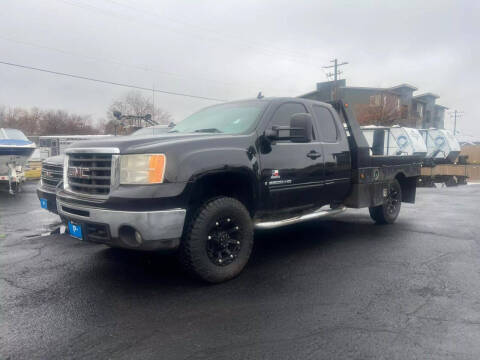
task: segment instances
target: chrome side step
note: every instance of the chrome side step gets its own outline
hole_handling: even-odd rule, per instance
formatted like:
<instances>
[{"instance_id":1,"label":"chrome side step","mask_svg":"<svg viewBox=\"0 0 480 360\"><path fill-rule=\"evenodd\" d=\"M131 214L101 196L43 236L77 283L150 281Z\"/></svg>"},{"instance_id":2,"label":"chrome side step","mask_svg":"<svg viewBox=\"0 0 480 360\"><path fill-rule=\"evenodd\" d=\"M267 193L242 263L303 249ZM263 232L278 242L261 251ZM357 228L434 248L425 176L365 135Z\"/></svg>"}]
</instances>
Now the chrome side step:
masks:
<instances>
[{"instance_id":1,"label":"chrome side step","mask_svg":"<svg viewBox=\"0 0 480 360\"><path fill-rule=\"evenodd\" d=\"M256 229L270 229L279 227L298 223L315 219L323 217L332 216L336 215L346 210L346 207L343 206L338 208L325 210L321 210L319 209L311 213L299 216L281 220L265 222L259 222L254 225Z\"/></svg>"}]
</instances>

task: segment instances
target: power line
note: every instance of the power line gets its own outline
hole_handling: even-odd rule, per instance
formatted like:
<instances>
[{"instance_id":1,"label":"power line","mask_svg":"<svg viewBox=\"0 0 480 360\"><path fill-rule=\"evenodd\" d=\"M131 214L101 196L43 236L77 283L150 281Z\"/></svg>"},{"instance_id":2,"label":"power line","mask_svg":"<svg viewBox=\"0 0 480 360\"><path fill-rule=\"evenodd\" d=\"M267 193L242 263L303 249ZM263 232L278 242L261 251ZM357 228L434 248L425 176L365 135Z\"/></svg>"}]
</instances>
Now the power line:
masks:
<instances>
[{"instance_id":1,"label":"power line","mask_svg":"<svg viewBox=\"0 0 480 360\"><path fill-rule=\"evenodd\" d=\"M131 68L138 70L155 74L170 76L176 78L183 80L191 80L191 78L184 77L175 73L157 70L157 68L144 65L135 65L121 62L114 60L86 55L82 53L73 52L53 47L31 42L5 37L0 35L0 40L3 40L19 44L38 48L59 53L77 58L81 57L91 61L113 64L119 66ZM237 85L239 84L230 83L209 79L204 77L194 76L195 78L228 87ZM247 86L252 87L253 83L243 83ZM259 87L259 84L255 85Z\"/></svg>"},{"instance_id":2,"label":"power line","mask_svg":"<svg viewBox=\"0 0 480 360\"><path fill-rule=\"evenodd\" d=\"M74 53L62 49L4 37L0 37L4 40L45 49L62 53L68 55L78 57L83 57L90 60L105 62L149 72L170 76L185 80L191 80L191 77L185 78L178 74L159 70L154 67L129 64L109 59ZM53 0L89 11L112 17L121 20L145 26L145 22L141 22L131 17L123 15L121 12L116 12L111 9L106 9L86 3L79 2L71 0ZM241 45L259 50L266 56L274 57L276 52L290 59L290 61L304 65L318 67L314 63L302 61L294 60L294 58L307 58L298 53L295 55L285 53L289 50L277 48L269 48L261 47L259 42L257 44L245 39ZM159 27L175 33L178 35L191 37L193 36L208 40L215 41L215 39L198 34L198 31L209 32L214 36L221 36L213 30L212 30L167 17L167 21L174 22L198 29L194 34L187 34L167 26L161 24L157 21L153 22L149 22L152 26ZM238 83L227 82L215 80L199 76L192 76L196 78L228 87L236 87ZM151 15L162 16L163 14L149 12L143 9L130 6L114 0L104 0L106 1L145 13ZM260 83L253 82L243 83L250 88L255 88L262 87ZM232 36L230 35L223 38L217 38L216 40L232 43ZM237 37L236 42L238 43L243 40ZM269 83L274 80L267 80ZM272 78L270 75L266 77Z\"/></svg>"},{"instance_id":3,"label":"power line","mask_svg":"<svg viewBox=\"0 0 480 360\"><path fill-rule=\"evenodd\" d=\"M70 0L54 0L62 3L96 13L112 17L121 20L145 26L146 21L139 21L134 18L124 16L123 14L113 11L110 9L106 9L86 3ZM212 40L216 41L220 40L228 43L232 43L231 37L219 38L217 33L214 34L218 37L215 40L210 37L205 37L198 33L198 29L195 33L186 33L162 24L157 21L154 22L148 21L150 25L160 28L165 29L178 35L188 37L188 38L195 37L205 40ZM261 46L257 46L250 41L245 41L240 45L262 51L264 55L272 57L276 56L275 51L278 55L280 51L267 48ZM297 60L300 58L305 58L305 56L297 55L290 55L283 53L282 56L287 57L293 62L309 66L316 67L317 65L313 63ZM236 41L237 45L240 42Z\"/></svg>"},{"instance_id":4,"label":"power line","mask_svg":"<svg viewBox=\"0 0 480 360\"><path fill-rule=\"evenodd\" d=\"M88 60L101 62L108 63L120 66L128 67L144 71L152 71L146 66L134 65L121 62L114 60L86 55L76 52L72 52L58 48L48 46L36 43L20 40L9 37L1 36L0 34L0 39L6 41L19 44L38 48L46 50L60 53L74 57L79 58L77 57L82 57Z\"/></svg>"},{"instance_id":5,"label":"power line","mask_svg":"<svg viewBox=\"0 0 480 360\"><path fill-rule=\"evenodd\" d=\"M265 50L274 51L278 53L282 53L286 56L300 58L308 57L308 55L304 53L295 52L291 50L273 47L268 44L260 42L257 40L253 41L243 39L237 35L230 33L223 33L221 34L216 30L193 24L182 19L176 18L150 10L136 6L126 4L116 0L103 0L103 1L118 5L125 8L139 12L154 18L158 22L158 17L162 17L171 22L192 28L196 31L201 31L212 34L216 37L221 37L230 42L234 39L236 42L240 42L250 47L254 46Z\"/></svg>"},{"instance_id":6,"label":"power line","mask_svg":"<svg viewBox=\"0 0 480 360\"><path fill-rule=\"evenodd\" d=\"M194 98L213 101L223 102L228 100L223 99L215 98L200 96L189 94L156 89L148 88L135 85L128 84L115 82L93 78L74 74L66 73L45 69L28 66L19 64L2 61L0 61L0 64L15 67L43 72L56 75L69 77L84 80L124 87L147 91L150 91L172 95Z\"/></svg>"}]
</instances>

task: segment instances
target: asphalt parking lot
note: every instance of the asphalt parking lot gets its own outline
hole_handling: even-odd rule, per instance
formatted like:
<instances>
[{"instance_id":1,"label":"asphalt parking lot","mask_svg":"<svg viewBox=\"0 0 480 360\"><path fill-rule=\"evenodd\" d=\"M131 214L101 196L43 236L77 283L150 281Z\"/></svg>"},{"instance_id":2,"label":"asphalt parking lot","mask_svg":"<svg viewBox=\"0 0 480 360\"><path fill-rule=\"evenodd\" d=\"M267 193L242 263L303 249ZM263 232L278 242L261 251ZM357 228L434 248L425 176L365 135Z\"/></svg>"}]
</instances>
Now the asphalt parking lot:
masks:
<instances>
[{"instance_id":1,"label":"asphalt parking lot","mask_svg":"<svg viewBox=\"0 0 480 360\"><path fill-rule=\"evenodd\" d=\"M58 218L39 208L34 184L30 182L16 198L0 192L0 359L62 359L66 358L165 359L357 359L374 358L397 359L480 359L480 184L454 188L418 189L416 205L404 204L398 222L391 226L374 226L366 210L352 210L329 220L312 222L273 231L258 232L252 260L240 277L220 285L206 285L190 279L183 273L173 256L117 250L76 240L62 234L45 235L58 227Z\"/></svg>"}]
</instances>

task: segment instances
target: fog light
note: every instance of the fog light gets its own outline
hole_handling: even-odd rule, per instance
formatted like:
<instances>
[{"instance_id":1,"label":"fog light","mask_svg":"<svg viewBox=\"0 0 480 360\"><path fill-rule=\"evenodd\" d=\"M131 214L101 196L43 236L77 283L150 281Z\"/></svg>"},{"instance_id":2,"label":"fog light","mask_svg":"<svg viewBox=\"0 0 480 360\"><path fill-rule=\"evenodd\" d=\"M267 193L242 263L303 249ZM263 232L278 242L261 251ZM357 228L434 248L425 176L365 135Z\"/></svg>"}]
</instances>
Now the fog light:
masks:
<instances>
[{"instance_id":1,"label":"fog light","mask_svg":"<svg viewBox=\"0 0 480 360\"><path fill-rule=\"evenodd\" d=\"M137 248L142 244L143 240L141 234L132 227L130 226L122 226L119 230L119 237L123 244L127 245L129 247L133 248Z\"/></svg>"},{"instance_id":2,"label":"fog light","mask_svg":"<svg viewBox=\"0 0 480 360\"><path fill-rule=\"evenodd\" d=\"M141 244L143 240L141 234L137 231L135 231L135 239L138 244Z\"/></svg>"}]
</instances>

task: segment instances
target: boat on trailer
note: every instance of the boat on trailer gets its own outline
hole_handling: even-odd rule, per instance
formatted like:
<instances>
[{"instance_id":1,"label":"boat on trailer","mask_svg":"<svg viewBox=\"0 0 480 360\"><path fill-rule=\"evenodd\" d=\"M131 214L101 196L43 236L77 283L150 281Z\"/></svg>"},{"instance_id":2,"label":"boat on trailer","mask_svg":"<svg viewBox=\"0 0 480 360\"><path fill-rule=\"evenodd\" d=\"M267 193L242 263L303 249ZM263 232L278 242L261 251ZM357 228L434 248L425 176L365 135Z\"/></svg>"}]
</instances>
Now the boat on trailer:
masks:
<instances>
[{"instance_id":1,"label":"boat on trailer","mask_svg":"<svg viewBox=\"0 0 480 360\"><path fill-rule=\"evenodd\" d=\"M20 186L25 181L24 170L28 160L36 148L35 144L26 137L20 130L7 128L0 128L0 184L7 185L10 193L14 194L20 190Z\"/></svg>"}]
</instances>

